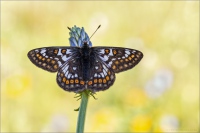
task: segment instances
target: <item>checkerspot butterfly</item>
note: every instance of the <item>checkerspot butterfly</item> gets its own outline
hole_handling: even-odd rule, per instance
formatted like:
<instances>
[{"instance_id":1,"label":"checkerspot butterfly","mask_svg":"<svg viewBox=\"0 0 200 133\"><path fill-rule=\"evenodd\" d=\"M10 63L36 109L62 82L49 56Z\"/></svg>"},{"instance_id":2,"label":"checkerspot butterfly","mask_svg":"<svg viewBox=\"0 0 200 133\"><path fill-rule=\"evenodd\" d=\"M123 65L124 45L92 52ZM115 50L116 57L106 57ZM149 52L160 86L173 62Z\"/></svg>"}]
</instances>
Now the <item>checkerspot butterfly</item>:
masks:
<instances>
[{"instance_id":1,"label":"checkerspot butterfly","mask_svg":"<svg viewBox=\"0 0 200 133\"><path fill-rule=\"evenodd\" d=\"M140 62L143 57L143 53L137 50L128 48L118 47L92 47L92 44L87 34L84 30L84 28L79 28L75 26L70 29L70 38L69 38L71 46L51 47L36 48L28 52L28 57L31 61L34 64L40 68L50 72L58 72L56 80L59 86L65 90L75 92L80 92L86 89L90 90L91 92L95 92L105 90L109 88L114 83L115 79L115 74L132 68Z\"/></svg>"}]
</instances>

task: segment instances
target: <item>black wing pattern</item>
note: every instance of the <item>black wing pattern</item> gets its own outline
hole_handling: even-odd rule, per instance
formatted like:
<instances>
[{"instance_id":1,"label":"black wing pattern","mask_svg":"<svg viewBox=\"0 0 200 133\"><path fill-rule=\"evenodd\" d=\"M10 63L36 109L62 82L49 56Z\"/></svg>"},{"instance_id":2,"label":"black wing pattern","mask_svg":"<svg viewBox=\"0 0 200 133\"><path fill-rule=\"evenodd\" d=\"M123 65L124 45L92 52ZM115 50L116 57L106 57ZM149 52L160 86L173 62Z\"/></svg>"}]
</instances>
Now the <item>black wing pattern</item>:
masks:
<instances>
[{"instance_id":1,"label":"black wing pattern","mask_svg":"<svg viewBox=\"0 0 200 133\"><path fill-rule=\"evenodd\" d=\"M82 67L80 63L80 56L79 49L81 48L75 47L43 47L45 48L40 48L31 50L28 54L29 59L37 66L41 68L50 72L57 72L58 70L57 77L57 82L60 87L67 91L71 91L76 92L83 90L85 87L85 82L83 79L81 66Z\"/></svg>"},{"instance_id":2,"label":"black wing pattern","mask_svg":"<svg viewBox=\"0 0 200 133\"><path fill-rule=\"evenodd\" d=\"M75 51L78 51L79 48L75 47L42 47L44 48L40 48L34 49L28 52L28 57L31 61L34 64L40 68L44 69L45 70L50 72L54 72L58 71L58 70L64 63L69 61L74 54L78 52Z\"/></svg>"},{"instance_id":3,"label":"black wing pattern","mask_svg":"<svg viewBox=\"0 0 200 133\"><path fill-rule=\"evenodd\" d=\"M99 90L104 90L108 89L112 84L113 86L113 84L115 80L115 72L114 74L113 70L109 69L109 67L99 58L97 57L96 56L92 62L92 63L90 71L90 77L87 83L87 88L91 90L92 92L101 91Z\"/></svg>"},{"instance_id":4,"label":"black wing pattern","mask_svg":"<svg viewBox=\"0 0 200 133\"><path fill-rule=\"evenodd\" d=\"M80 91L84 90L86 87L86 81L83 80L83 74L81 70L82 70L82 68L80 60L80 56L78 55L73 55L71 59L62 66L59 70L57 74L57 82L60 87L67 91L79 92Z\"/></svg>"},{"instance_id":5,"label":"black wing pattern","mask_svg":"<svg viewBox=\"0 0 200 133\"><path fill-rule=\"evenodd\" d=\"M92 47L93 50L98 56L102 61L103 62L105 62L106 66L111 69L116 73L122 72L132 68L139 63L143 56L142 52L138 51L138 50L126 48L116 47Z\"/></svg>"}]
</instances>

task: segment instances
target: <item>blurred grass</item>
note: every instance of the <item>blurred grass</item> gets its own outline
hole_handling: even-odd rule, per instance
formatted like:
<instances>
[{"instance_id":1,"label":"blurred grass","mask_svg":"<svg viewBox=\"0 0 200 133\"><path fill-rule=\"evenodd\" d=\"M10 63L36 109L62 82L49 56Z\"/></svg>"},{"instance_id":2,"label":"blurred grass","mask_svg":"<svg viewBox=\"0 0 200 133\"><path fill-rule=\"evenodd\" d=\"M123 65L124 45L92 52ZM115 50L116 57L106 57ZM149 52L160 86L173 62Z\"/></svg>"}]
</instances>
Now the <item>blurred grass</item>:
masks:
<instances>
[{"instance_id":1,"label":"blurred grass","mask_svg":"<svg viewBox=\"0 0 200 133\"><path fill-rule=\"evenodd\" d=\"M39 1L35 2L31 1L2 1L1 12L1 98L1 132L37 132L50 131L59 132L63 131L74 132L76 128L77 114L73 110L79 106L79 100L78 102L73 98L74 94L66 92L59 88L55 80L57 74L52 74L37 68L29 61L26 55L29 50L39 47L52 46L69 46L68 38L69 38L67 26L71 27L75 25L85 28L86 32L91 35L100 23L102 26L92 38L93 46L116 46L127 47L137 49L144 53L144 57L140 63L133 69L123 73L117 74L115 83L109 90L97 93L98 100L90 99L87 114L85 131L90 132L123 132L152 131L150 132L198 131L199 127L199 38L199 1L110 1L106 2L74 1ZM172 73L169 86L164 86L168 78L167 79L168 72ZM165 87L161 92L159 86ZM150 88L150 93L147 93L148 87ZM156 74L161 72L161 77Z\"/></svg>"}]
</instances>

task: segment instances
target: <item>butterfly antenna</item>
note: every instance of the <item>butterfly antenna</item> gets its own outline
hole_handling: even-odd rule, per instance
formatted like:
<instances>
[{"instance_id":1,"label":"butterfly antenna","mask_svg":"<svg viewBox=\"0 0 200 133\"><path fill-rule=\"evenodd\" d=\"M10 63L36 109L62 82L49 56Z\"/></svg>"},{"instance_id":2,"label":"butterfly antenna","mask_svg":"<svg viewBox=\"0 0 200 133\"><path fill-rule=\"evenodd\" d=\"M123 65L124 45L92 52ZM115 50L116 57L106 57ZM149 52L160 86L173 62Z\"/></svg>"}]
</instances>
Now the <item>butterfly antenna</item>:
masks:
<instances>
[{"instance_id":1,"label":"butterfly antenna","mask_svg":"<svg viewBox=\"0 0 200 133\"><path fill-rule=\"evenodd\" d=\"M71 32L71 28L70 27L66 27L70 30Z\"/></svg>"},{"instance_id":2,"label":"butterfly antenna","mask_svg":"<svg viewBox=\"0 0 200 133\"><path fill-rule=\"evenodd\" d=\"M91 35L89 39L91 39L91 38L101 26L102 25L99 25L92 35Z\"/></svg>"}]
</instances>

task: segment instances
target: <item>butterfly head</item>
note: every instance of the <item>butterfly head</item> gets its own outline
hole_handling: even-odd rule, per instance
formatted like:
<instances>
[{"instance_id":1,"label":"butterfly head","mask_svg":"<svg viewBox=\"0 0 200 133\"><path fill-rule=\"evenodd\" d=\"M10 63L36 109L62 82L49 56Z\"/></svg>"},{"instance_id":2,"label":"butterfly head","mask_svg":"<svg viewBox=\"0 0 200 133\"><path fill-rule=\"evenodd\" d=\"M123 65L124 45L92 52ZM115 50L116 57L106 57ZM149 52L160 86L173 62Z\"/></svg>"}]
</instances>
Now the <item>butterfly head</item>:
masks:
<instances>
[{"instance_id":1,"label":"butterfly head","mask_svg":"<svg viewBox=\"0 0 200 133\"><path fill-rule=\"evenodd\" d=\"M71 28L68 27L68 28L70 31L69 35L70 34L69 42L70 40L70 46L75 47L83 47L85 45L89 46L87 47L92 47L92 44L89 37L86 32L85 32L83 27L81 28L75 26Z\"/></svg>"}]
</instances>

